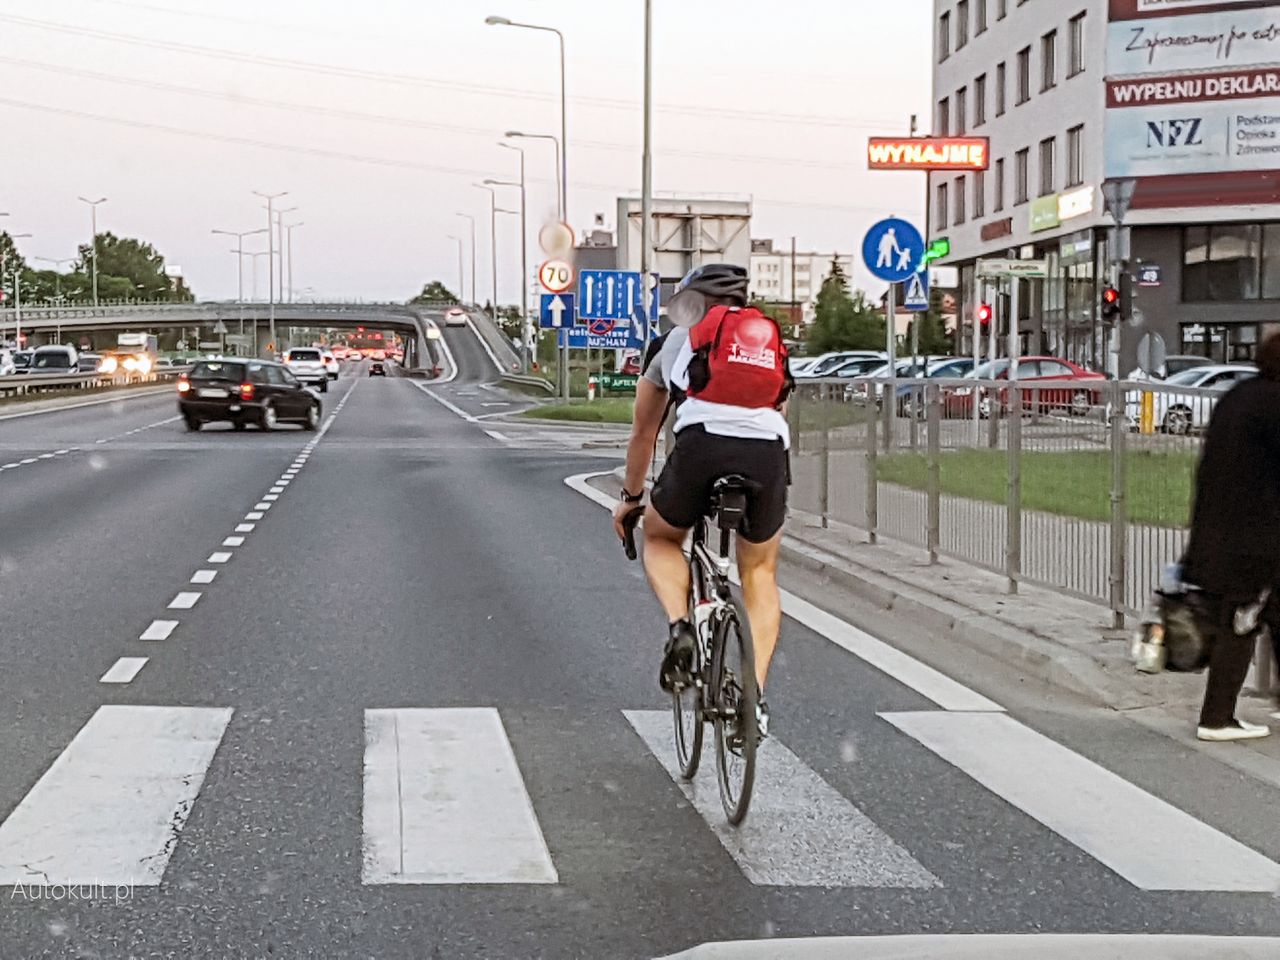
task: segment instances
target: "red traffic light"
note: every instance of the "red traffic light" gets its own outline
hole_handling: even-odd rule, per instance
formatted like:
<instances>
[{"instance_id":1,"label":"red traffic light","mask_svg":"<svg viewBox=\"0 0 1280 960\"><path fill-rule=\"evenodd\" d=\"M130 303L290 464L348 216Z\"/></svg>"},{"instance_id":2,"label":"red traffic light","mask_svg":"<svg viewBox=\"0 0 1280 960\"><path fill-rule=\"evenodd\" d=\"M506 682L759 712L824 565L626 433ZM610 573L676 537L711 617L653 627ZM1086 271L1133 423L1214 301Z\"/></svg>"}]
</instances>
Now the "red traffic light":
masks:
<instances>
[{"instance_id":1,"label":"red traffic light","mask_svg":"<svg viewBox=\"0 0 1280 960\"><path fill-rule=\"evenodd\" d=\"M358 326L357 329L358 332L364 332L365 328L362 326Z\"/></svg>"},{"instance_id":2,"label":"red traffic light","mask_svg":"<svg viewBox=\"0 0 1280 960\"><path fill-rule=\"evenodd\" d=\"M991 321L993 314L992 308L989 304L983 303L978 305L975 311L975 317L977 322L986 327Z\"/></svg>"},{"instance_id":3,"label":"red traffic light","mask_svg":"<svg viewBox=\"0 0 1280 960\"><path fill-rule=\"evenodd\" d=\"M1112 306L1118 304L1120 297L1119 291L1113 287L1108 287L1103 290L1102 296L1103 304L1107 306Z\"/></svg>"}]
</instances>

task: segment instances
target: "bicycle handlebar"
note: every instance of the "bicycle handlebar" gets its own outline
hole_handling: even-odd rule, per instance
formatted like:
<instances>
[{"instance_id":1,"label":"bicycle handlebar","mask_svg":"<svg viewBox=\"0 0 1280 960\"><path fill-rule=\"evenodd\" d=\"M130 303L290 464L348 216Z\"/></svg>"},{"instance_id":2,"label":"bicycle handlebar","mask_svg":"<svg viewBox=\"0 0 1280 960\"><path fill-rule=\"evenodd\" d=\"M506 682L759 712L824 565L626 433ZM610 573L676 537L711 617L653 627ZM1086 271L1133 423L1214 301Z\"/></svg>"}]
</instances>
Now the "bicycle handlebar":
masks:
<instances>
[{"instance_id":1,"label":"bicycle handlebar","mask_svg":"<svg viewBox=\"0 0 1280 960\"><path fill-rule=\"evenodd\" d=\"M635 537L635 530L644 512L643 505L638 505L623 517L622 523L625 533L622 539L623 547L628 560L637 560L638 552Z\"/></svg>"}]
</instances>

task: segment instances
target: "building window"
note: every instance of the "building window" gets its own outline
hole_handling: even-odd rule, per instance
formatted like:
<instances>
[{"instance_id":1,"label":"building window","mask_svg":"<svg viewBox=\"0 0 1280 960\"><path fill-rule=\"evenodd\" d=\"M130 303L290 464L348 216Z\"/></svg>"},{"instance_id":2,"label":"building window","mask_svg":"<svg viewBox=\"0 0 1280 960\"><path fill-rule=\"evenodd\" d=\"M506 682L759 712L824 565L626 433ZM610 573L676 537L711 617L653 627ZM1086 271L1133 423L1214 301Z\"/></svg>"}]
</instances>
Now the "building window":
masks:
<instances>
[{"instance_id":1,"label":"building window","mask_svg":"<svg viewBox=\"0 0 1280 960\"><path fill-rule=\"evenodd\" d=\"M962 136L965 134L967 125L967 87L962 87L957 90L954 98L955 104L955 132L957 136Z\"/></svg>"},{"instance_id":2,"label":"building window","mask_svg":"<svg viewBox=\"0 0 1280 960\"><path fill-rule=\"evenodd\" d=\"M937 133L938 136L945 137L949 135L950 121L949 98L944 98L938 102Z\"/></svg>"},{"instance_id":3,"label":"building window","mask_svg":"<svg viewBox=\"0 0 1280 960\"><path fill-rule=\"evenodd\" d=\"M976 7L975 12L976 21L975 24L975 35L979 35L985 32L988 28L988 19L987 0L975 0Z\"/></svg>"},{"instance_id":4,"label":"building window","mask_svg":"<svg viewBox=\"0 0 1280 960\"><path fill-rule=\"evenodd\" d=\"M995 104L995 113L997 117L1002 116L1006 111L1006 89L1007 85L1006 78L1007 71L1005 62L1002 62L997 65L996 75Z\"/></svg>"},{"instance_id":5,"label":"building window","mask_svg":"<svg viewBox=\"0 0 1280 960\"><path fill-rule=\"evenodd\" d=\"M954 183L955 209L954 225L958 225L963 224L966 220L966 201L965 180L965 176L957 176Z\"/></svg>"},{"instance_id":6,"label":"building window","mask_svg":"<svg viewBox=\"0 0 1280 960\"><path fill-rule=\"evenodd\" d=\"M1007 0L996 0L997 14L997 20L1003 20L1007 15Z\"/></svg>"},{"instance_id":7,"label":"building window","mask_svg":"<svg viewBox=\"0 0 1280 960\"><path fill-rule=\"evenodd\" d=\"M1084 71L1085 67L1085 39L1084 28L1086 13L1082 12L1069 21L1069 48L1068 77L1072 77Z\"/></svg>"},{"instance_id":8,"label":"building window","mask_svg":"<svg viewBox=\"0 0 1280 960\"><path fill-rule=\"evenodd\" d=\"M946 12L939 17L938 26L938 34L939 62L946 60L950 55L950 13Z\"/></svg>"},{"instance_id":9,"label":"building window","mask_svg":"<svg viewBox=\"0 0 1280 960\"><path fill-rule=\"evenodd\" d=\"M1272 223L1264 226L1262 252L1262 299L1280 299L1280 224Z\"/></svg>"},{"instance_id":10,"label":"building window","mask_svg":"<svg viewBox=\"0 0 1280 960\"><path fill-rule=\"evenodd\" d=\"M1025 47L1017 54L1017 105L1021 105L1030 99L1030 59L1031 47Z\"/></svg>"},{"instance_id":11,"label":"building window","mask_svg":"<svg viewBox=\"0 0 1280 960\"><path fill-rule=\"evenodd\" d=\"M1025 204L1028 200L1028 182L1029 148L1025 148L1015 153L1015 205Z\"/></svg>"},{"instance_id":12,"label":"building window","mask_svg":"<svg viewBox=\"0 0 1280 960\"><path fill-rule=\"evenodd\" d=\"M946 230L948 226L948 185L945 181L937 185L934 218L934 225L936 230Z\"/></svg>"},{"instance_id":13,"label":"building window","mask_svg":"<svg viewBox=\"0 0 1280 960\"><path fill-rule=\"evenodd\" d=\"M1005 200L1005 160L1001 158L996 161L995 168L994 205L993 209L997 212L1004 210Z\"/></svg>"},{"instance_id":14,"label":"building window","mask_svg":"<svg viewBox=\"0 0 1280 960\"><path fill-rule=\"evenodd\" d=\"M985 216L985 181L986 175L984 171L978 171L974 173L973 182L973 217L975 220L980 219Z\"/></svg>"},{"instance_id":15,"label":"building window","mask_svg":"<svg viewBox=\"0 0 1280 960\"><path fill-rule=\"evenodd\" d=\"M960 0L956 8L957 20L956 29L957 27L956 46L957 50L967 45L969 37L969 0Z\"/></svg>"},{"instance_id":16,"label":"building window","mask_svg":"<svg viewBox=\"0 0 1280 960\"><path fill-rule=\"evenodd\" d=\"M1083 182L1083 125L1079 125L1068 130L1066 136L1066 152L1067 174L1066 187L1080 186Z\"/></svg>"},{"instance_id":17,"label":"building window","mask_svg":"<svg viewBox=\"0 0 1280 960\"><path fill-rule=\"evenodd\" d=\"M974 82L974 127L980 127L986 123L986 94L987 78L985 74L976 78Z\"/></svg>"},{"instance_id":18,"label":"building window","mask_svg":"<svg viewBox=\"0 0 1280 960\"><path fill-rule=\"evenodd\" d=\"M1048 138L1040 142L1040 185L1039 196L1047 196L1054 193L1056 180L1055 173L1056 138Z\"/></svg>"},{"instance_id":19,"label":"building window","mask_svg":"<svg viewBox=\"0 0 1280 960\"><path fill-rule=\"evenodd\" d=\"M1259 224L1232 223L1184 228L1183 237L1183 300L1187 302L1206 301L1239 301L1260 299L1261 294L1261 266L1266 256L1262 249L1263 230ZM1274 225L1268 225L1267 238L1275 238ZM1272 253L1270 259L1280 261L1280 250Z\"/></svg>"},{"instance_id":20,"label":"building window","mask_svg":"<svg viewBox=\"0 0 1280 960\"><path fill-rule=\"evenodd\" d=\"M1052 89L1056 84L1056 53L1057 31L1053 30L1042 36L1041 44L1042 58L1042 82L1041 91Z\"/></svg>"}]
</instances>

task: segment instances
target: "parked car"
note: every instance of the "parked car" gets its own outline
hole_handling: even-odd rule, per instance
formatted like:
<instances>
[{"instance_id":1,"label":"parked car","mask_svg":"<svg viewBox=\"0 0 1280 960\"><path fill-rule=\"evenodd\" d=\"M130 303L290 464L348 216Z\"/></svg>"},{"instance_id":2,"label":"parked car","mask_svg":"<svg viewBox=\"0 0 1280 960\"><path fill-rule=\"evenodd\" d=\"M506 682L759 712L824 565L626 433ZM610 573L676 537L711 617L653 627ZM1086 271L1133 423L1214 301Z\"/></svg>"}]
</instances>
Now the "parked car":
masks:
<instances>
[{"instance_id":1,"label":"parked car","mask_svg":"<svg viewBox=\"0 0 1280 960\"><path fill-rule=\"evenodd\" d=\"M1101 385L1106 379L1105 375L1060 358L1031 356L1018 360L1017 380L1035 387L1038 381L1044 382L1034 396L1040 412L1063 411L1082 417L1101 402ZM1000 389L993 402L989 389L975 385L971 387L954 387L946 391L943 400L944 416L966 418L972 416L975 397L979 404L979 415L985 418L995 412L998 416L1007 411L1009 398L1007 389ZM1005 358L983 363L966 377L977 380L1008 380L1009 360ZM1025 394L1027 403L1032 404L1032 395Z\"/></svg>"},{"instance_id":2,"label":"parked car","mask_svg":"<svg viewBox=\"0 0 1280 960\"><path fill-rule=\"evenodd\" d=\"M340 367L336 356L332 351L324 350L322 353L323 361L330 380L338 380Z\"/></svg>"},{"instance_id":3,"label":"parked car","mask_svg":"<svg viewBox=\"0 0 1280 960\"><path fill-rule=\"evenodd\" d=\"M263 430L272 430L281 422L297 422L306 430L315 430L320 422L321 399L303 384L288 367L272 361L260 360L215 358L198 361L189 373L181 375L177 384L179 410L189 431L198 431L206 422L227 421L237 430L242 430L251 422Z\"/></svg>"},{"instance_id":4,"label":"parked car","mask_svg":"<svg viewBox=\"0 0 1280 960\"><path fill-rule=\"evenodd\" d=\"M290 349L285 357L285 364L302 383L318 387L321 392L327 392L328 388L329 374L320 349L312 347Z\"/></svg>"},{"instance_id":5,"label":"parked car","mask_svg":"<svg viewBox=\"0 0 1280 960\"><path fill-rule=\"evenodd\" d=\"M36 348L32 355L28 369L29 375L57 375L66 376L77 372L78 354L75 348L62 345L47 345Z\"/></svg>"},{"instance_id":6,"label":"parked car","mask_svg":"<svg viewBox=\"0 0 1280 960\"><path fill-rule=\"evenodd\" d=\"M1141 422L1141 402L1143 393L1150 392L1152 396L1154 426L1161 431L1175 435L1185 435L1207 427L1218 396L1177 392L1179 387L1211 390L1219 395L1241 381L1255 377L1258 371L1252 365L1230 364L1198 366L1186 369L1165 379L1158 388L1150 391L1130 390L1126 392L1126 412L1131 428L1138 429Z\"/></svg>"},{"instance_id":7,"label":"parked car","mask_svg":"<svg viewBox=\"0 0 1280 960\"><path fill-rule=\"evenodd\" d=\"M386 376L385 361L378 359L374 359L371 363L369 369L368 376Z\"/></svg>"},{"instance_id":8,"label":"parked car","mask_svg":"<svg viewBox=\"0 0 1280 960\"><path fill-rule=\"evenodd\" d=\"M930 379L959 379L967 376L974 367L973 358L946 357L933 359L927 363L921 376ZM899 415L909 416L914 412L924 417L925 409L919 398L920 390L908 384L901 384L897 391L897 402Z\"/></svg>"},{"instance_id":9,"label":"parked car","mask_svg":"<svg viewBox=\"0 0 1280 960\"><path fill-rule=\"evenodd\" d=\"M873 360L882 365L886 362L885 354L874 351L841 351L822 355L806 367L798 372L793 369L793 375L798 379L809 379L837 375L837 371L852 361L865 360Z\"/></svg>"},{"instance_id":10,"label":"parked car","mask_svg":"<svg viewBox=\"0 0 1280 960\"><path fill-rule=\"evenodd\" d=\"M446 326L465 326L467 322L467 313L460 307L451 307L446 312L444 316L444 322Z\"/></svg>"}]
</instances>

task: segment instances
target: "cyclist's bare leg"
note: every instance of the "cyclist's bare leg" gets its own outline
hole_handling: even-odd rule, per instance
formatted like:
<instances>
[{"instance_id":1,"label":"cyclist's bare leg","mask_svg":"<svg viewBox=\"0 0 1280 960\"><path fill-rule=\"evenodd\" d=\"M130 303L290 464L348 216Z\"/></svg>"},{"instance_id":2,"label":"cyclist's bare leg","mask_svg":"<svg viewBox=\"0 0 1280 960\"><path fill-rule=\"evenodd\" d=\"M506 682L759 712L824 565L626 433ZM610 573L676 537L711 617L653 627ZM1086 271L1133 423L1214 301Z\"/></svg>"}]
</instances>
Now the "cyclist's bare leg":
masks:
<instances>
[{"instance_id":1,"label":"cyclist's bare leg","mask_svg":"<svg viewBox=\"0 0 1280 960\"><path fill-rule=\"evenodd\" d=\"M688 563L682 548L688 531L669 525L650 504L646 509L644 520L644 538L643 561L648 580L669 621L674 622L688 617L690 578Z\"/></svg>"},{"instance_id":2,"label":"cyclist's bare leg","mask_svg":"<svg viewBox=\"0 0 1280 960\"><path fill-rule=\"evenodd\" d=\"M742 583L744 600L753 637L756 669L759 688L763 692L768 671L778 641L781 619L781 604L777 581L778 556L783 534L781 530L776 536L762 543L752 543L741 537L737 538L736 551L738 568Z\"/></svg>"}]
</instances>

